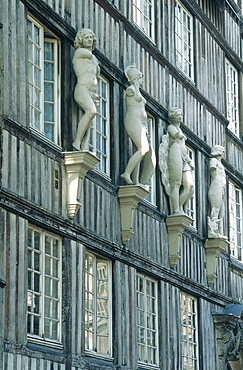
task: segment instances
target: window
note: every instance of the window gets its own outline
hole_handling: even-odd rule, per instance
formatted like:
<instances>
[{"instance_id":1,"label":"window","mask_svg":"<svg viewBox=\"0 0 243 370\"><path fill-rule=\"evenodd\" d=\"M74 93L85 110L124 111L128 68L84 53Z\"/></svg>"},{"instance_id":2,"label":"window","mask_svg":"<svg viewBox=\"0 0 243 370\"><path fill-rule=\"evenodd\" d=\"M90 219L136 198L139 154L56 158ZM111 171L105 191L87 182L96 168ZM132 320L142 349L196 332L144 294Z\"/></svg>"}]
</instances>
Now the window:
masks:
<instances>
[{"instance_id":1,"label":"window","mask_svg":"<svg viewBox=\"0 0 243 370\"><path fill-rule=\"evenodd\" d=\"M98 93L100 100L96 116L93 121L91 126L90 135L89 150L95 153L95 155L101 160L96 167L108 175L110 175L109 154L110 145L109 128L109 85L107 80L100 76L98 79Z\"/></svg>"},{"instance_id":2,"label":"window","mask_svg":"<svg viewBox=\"0 0 243 370\"><path fill-rule=\"evenodd\" d=\"M239 136L239 120L238 99L238 73L236 69L227 61L226 62L226 91L227 113L227 118L229 121L229 125L228 127L234 134Z\"/></svg>"},{"instance_id":3,"label":"window","mask_svg":"<svg viewBox=\"0 0 243 370\"><path fill-rule=\"evenodd\" d=\"M192 197L191 197L186 206L186 214L193 219L193 221L192 226L196 227L196 204L195 191ZM195 163L195 154L194 150L187 146L186 147L188 156L189 156L194 163ZM195 171L192 171L193 180L193 184L195 184ZM194 187L194 192L195 190L195 185Z\"/></svg>"},{"instance_id":4,"label":"window","mask_svg":"<svg viewBox=\"0 0 243 370\"><path fill-rule=\"evenodd\" d=\"M153 39L154 37L154 0L133 0L133 19L136 24L151 38Z\"/></svg>"},{"instance_id":5,"label":"window","mask_svg":"<svg viewBox=\"0 0 243 370\"><path fill-rule=\"evenodd\" d=\"M45 342L49 340L61 342L61 278L62 274L61 265L61 240L54 236L41 230L30 227L28 231L28 285L27 304L28 308L27 317L27 331L29 335Z\"/></svg>"},{"instance_id":6,"label":"window","mask_svg":"<svg viewBox=\"0 0 243 370\"><path fill-rule=\"evenodd\" d=\"M112 337L111 328L111 263L107 260L87 252L85 259L85 349L97 352L97 353L105 355L111 355L111 335Z\"/></svg>"},{"instance_id":7,"label":"window","mask_svg":"<svg viewBox=\"0 0 243 370\"><path fill-rule=\"evenodd\" d=\"M30 126L50 140L60 145L59 138L60 133L59 130L59 77L58 52L59 44L58 39L49 31L30 17L28 19L28 48L29 70L28 74L29 78L29 114Z\"/></svg>"},{"instance_id":8,"label":"window","mask_svg":"<svg viewBox=\"0 0 243 370\"><path fill-rule=\"evenodd\" d=\"M192 297L184 293L180 293L180 309L181 325L182 347L183 370L198 370L198 357L197 353L198 351L197 344L198 340L197 335L198 337L197 330L197 301Z\"/></svg>"},{"instance_id":9,"label":"window","mask_svg":"<svg viewBox=\"0 0 243 370\"><path fill-rule=\"evenodd\" d=\"M180 3L176 1L175 4L175 44L176 60L176 64L188 77L193 78L193 51L192 47L193 41L193 19L191 15Z\"/></svg>"},{"instance_id":10,"label":"window","mask_svg":"<svg viewBox=\"0 0 243 370\"><path fill-rule=\"evenodd\" d=\"M242 190L233 183L229 181L229 233L231 253L237 260L243 262L243 221L242 214L243 216L242 197Z\"/></svg>"},{"instance_id":11,"label":"window","mask_svg":"<svg viewBox=\"0 0 243 370\"><path fill-rule=\"evenodd\" d=\"M150 139L151 146L154 148L155 148L155 125L154 118L148 114L147 119L147 127L148 135ZM154 204L156 204L156 185L155 172L152 177L150 179L148 183L148 184L150 188L150 193L147 195L145 199Z\"/></svg>"},{"instance_id":12,"label":"window","mask_svg":"<svg viewBox=\"0 0 243 370\"><path fill-rule=\"evenodd\" d=\"M158 350L157 309L157 282L141 274L137 274L136 286L137 300L137 337L138 343L139 361L143 363L149 364L158 365Z\"/></svg>"}]
</instances>

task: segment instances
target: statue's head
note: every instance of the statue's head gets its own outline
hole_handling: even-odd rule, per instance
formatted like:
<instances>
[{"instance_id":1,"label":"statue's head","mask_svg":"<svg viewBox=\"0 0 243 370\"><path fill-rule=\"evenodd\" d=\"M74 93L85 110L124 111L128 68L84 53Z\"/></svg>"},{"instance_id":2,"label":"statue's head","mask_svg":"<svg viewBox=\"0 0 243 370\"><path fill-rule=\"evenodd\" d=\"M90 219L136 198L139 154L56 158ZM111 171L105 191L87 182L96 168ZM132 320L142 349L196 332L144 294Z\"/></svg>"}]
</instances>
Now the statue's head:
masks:
<instances>
[{"instance_id":1,"label":"statue's head","mask_svg":"<svg viewBox=\"0 0 243 370\"><path fill-rule=\"evenodd\" d=\"M224 147L220 145L214 145L212 148L211 152L211 156L213 157L217 156L222 155L225 153L225 147Z\"/></svg>"},{"instance_id":2,"label":"statue's head","mask_svg":"<svg viewBox=\"0 0 243 370\"><path fill-rule=\"evenodd\" d=\"M81 29L83 30L78 31L75 38L74 43L74 45L75 49L76 49L83 46L83 39L86 35L91 34L93 38L93 40L92 51L95 48L96 44L96 38L94 32L90 29Z\"/></svg>"},{"instance_id":3,"label":"statue's head","mask_svg":"<svg viewBox=\"0 0 243 370\"><path fill-rule=\"evenodd\" d=\"M168 115L169 120L172 121L180 117L182 118L183 112L181 111L183 110L177 107L174 107L170 109Z\"/></svg>"},{"instance_id":4,"label":"statue's head","mask_svg":"<svg viewBox=\"0 0 243 370\"><path fill-rule=\"evenodd\" d=\"M137 69L135 64L133 64L131 65L126 67L125 70L125 74L129 82L133 82L135 80L139 77L143 77L143 74Z\"/></svg>"}]
</instances>

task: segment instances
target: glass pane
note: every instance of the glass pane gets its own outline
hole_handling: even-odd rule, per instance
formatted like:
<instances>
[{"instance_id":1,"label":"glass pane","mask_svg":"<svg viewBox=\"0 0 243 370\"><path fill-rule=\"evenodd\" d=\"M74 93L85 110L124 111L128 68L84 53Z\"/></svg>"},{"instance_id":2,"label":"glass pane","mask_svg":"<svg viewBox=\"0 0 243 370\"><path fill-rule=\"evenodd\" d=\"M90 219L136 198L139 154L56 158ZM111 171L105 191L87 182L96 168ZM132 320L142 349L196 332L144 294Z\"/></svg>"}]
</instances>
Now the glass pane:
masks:
<instances>
[{"instance_id":1,"label":"glass pane","mask_svg":"<svg viewBox=\"0 0 243 370\"><path fill-rule=\"evenodd\" d=\"M40 254L38 253L34 253L34 270L39 271L40 271Z\"/></svg>"},{"instance_id":2,"label":"glass pane","mask_svg":"<svg viewBox=\"0 0 243 370\"><path fill-rule=\"evenodd\" d=\"M54 100L54 84L46 82L44 84L44 100L47 101L53 102Z\"/></svg>"},{"instance_id":3,"label":"glass pane","mask_svg":"<svg viewBox=\"0 0 243 370\"><path fill-rule=\"evenodd\" d=\"M100 335L108 335L108 319L103 317L98 317L97 320L97 334Z\"/></svg>"},{"instance_id":4,"label":"glass pane","mask_svg":"<svg viewBox=\"0 0 243 370\"><path fill-rule=\"evenodd\" d=\"M44 303L44 313L45 317L51 317L51 299L47 298L45 298Z\"/></svg>"},{"instance_id":5,"label":"glass pane","mask_svg":"<svg viewBox=\"0 0 243 370\"><path fill-rule=\"evenodd\" d=\"M53 260L53 277L58 277L58 260L54 259Z\"/></svg>"},{"instance_id":6,"label":"glass pane","mask_svg":"<svg viewBox=\"0 0 243 370\"><path fill-rule=\"evenodd\" d=\"M33 301L34 313L35 313L39 314L40 312L40 296L36 295L33 294Z\"/></svg>"},{"instance_id":7,"label":"glass pane","mask_svg":"<svg viewBox=\"0 0 243 370\"><path fill-rule=\"evenodd\" d=\"M97 352L100 353L108 353L108 338L106 337L98 337L97 340Z\"/></svg>"},{"instance_id":8,"label":"glass pane","mask_svg":"<svg viewBox=\"0 0 243 370\"><path fill-rule=\"evenodd\" d=\"M55 298L58 298L58 282L57 280L53 280L52 284L53 284L52 296Z\"/></svg>"},{"instance_id":9,"label":"glass pane","mask_svg":"<svg viewBox=\"0 0 243 370\"><path fill-rule=\"evenodd\" d=\"M35 86L37 86L40 90L41 86L41 70L39 68L35 67L34 68L34 82Z\"/></svg>"},{"instance_id":10,"label":"glass pane","mask_svg":"<svg viewBox=\"0 0 243 370\"><path fill-rule=\"evenodd\" d=\"M44 65L44 79L47 81L54 81L54 64L52 63L45 62Z\"/></svg>"},{"instance_id":11,"label":"glass pane","mask_svg":"<svg viewBox=\"0 0 243 370\"><path fill-rule=\"evenodd\" d=\"M56 322L52 322L52 339L57 340L58 340L58 323Z\"/></svg>"},{"instance_id":12,"label":"glass pane","mask_svg":"<svg viewBox=\"0 0 243 370\"><path fill-rule=\"evenodd\" d=\"M59 245L58 240L54 239L53 242L53 256L58 258L59 256Z\"/></svg>"},{"instance_id":13,"label":"glass pane","mask_svg":"<svg viewBox=\"0 0 243 370\"><path fill-rule=\"evenodd\" d=\"M32 42L28 41L28 58L32 63L33 61L33 46ZM29 69L29 76L31 75L30 71L32 71L32 64L30 64Z\"/></svg>"},{"instance_id":14,"label":"glass pane","mask_svg":"<svg viewBox=\"0 0 243 370\"><path fill-rule=\"evenodd\" d=\"M32 274L29 270L28 272L28 289L31 290L32 290Z\"/></svg>"},{"instance_id":15,"label":"glass pane","mask_svg":"<svg viewBox=\"0 0 243 370\"><path fill-rule=\"evenodd\" d=\"M32 268L32 251L30 250L28 250L28 268Z\"/></svg>"},{"instance_id":16,"label":"glass pane","mask_svg":"<svg viewBox=\"0 0 243 370\"><path fill-rule=\"evenodd\" d=\"M47 256L45 256L45 274L50 275L51 275L51 258Z\"/></svg>"},{"instance_id":17,"label":"glass pane","mask_svg":"<svg viewBox=\"0 0 243 370\"><path fill-rule=\"evenodd\" d=\"M44 121L47 122L54 122L54 105L49 103L45 103L44 106Z\"/></svg>"},{"instance_id":18,"label":"glass pane","mask_svg":"<svg viewBox=\"0 0 243 370\"><path fill-rule=\"evenodd\" d=\"M40 112L35 109L34 110L34 121L33 123L36 128L40 130Z\"/></svg>"},{"instance_id":19,"label":"glass pane","mask_svg":"<svg viewBox=\"0 0 243 370\"><path fill-rule=\"evenodd\" d=\"M107 316L108 314L108 300L106 299L97 299L97 315L103 315Z\"/></svg>"},{"instance_id":20,"label":"glass pane","mask_svg":"<svg viewBox=\"0 0 243 370\"><path fill-rule=\"evenodd\" d=\"M44 336L48 338L50 338L50 321L45 319L44 322Z\"/></svg>"},{"instance_id":21,"label":"glass pane","mask_svg":"<svg viewBox=\"0 0 243 370\"><path fill-rule=\"evenodd\" d=\"M31 40L32 36L32 23L29 19L28 22L28 26L27 24L28 30L28 36Z\"/></svg>"},{"instance_id":22,"label":"glass pane","mask_svg":"<svg viewBox=\"0 0 243 370\"><path fill-rule=\"evenodd\" d=\"M34 248L38 250L40 250L40 233L39 233L35 231L34 234Z\"/></svg>"},{"instance_id":23,"label":"glass pane","mask_svg":"<svg viewBox=\"0 0 243 370\"><path fill-rule=\"evenodd\" d=\"M53 299L52 304L52 318L54 319L58 319L58 301L54 301Z\"/></svg>"},{"instance_id":24,"label":"glass pane","mask_svg":"<svg viewBox=\"0 0 243 370\"><path fill-rule=\"evenodd\" d=\"M51 255L51 238L47 236L45 236L45 253Z\"/></svg>"},{"instance_id":25,"label":"glass pane","mask_svg":"<svg viewBox=\"0 0 243 370\"><path fill-rule=\"evenodd\" d=\"M40 325L39 321L40 321L38 317L34 316L34 321L33 330L33 334L38 335L39 335L39 331Z\"/></svg>"},{"instance_id":26,"label":"glass pane","mask_svg":"<svg viewBox=\"0 0 243 370\"><path fill-rule=\"evenodd\" d=\"M44 45L44 60L54 61L54 44L49 42L45 42Z\"/></svg>"},{"instance_id":27,"label":"glass pane","mask_svg":"<svg viewBox=\"0 0 243 370\"><path fill-rule=\"evenodd\" d=\"M45 295L50 296L51 296L51 278L47 277L45 277Z\"/></svg>"},{"instance_id":28,"label":"glass pane","mask_svg":"<svg viewBox=\"0 0 243 370\"><path fill-rule=\"evenodd\" d=\"M39 36L40 32L39 28L35 25L34 26L34 41L38 46L40 42L39 41Z\"/></svg>"},{"instance_id":29,"label":"glass pane","mask_svg":"<svg viewBox=\"0 0 243 370\"><path fill-rule=\"evenodd\" d=\"M36 47L34 47L34 64L37 64L35 65L40 66L40 49L39 49Z\"/></svg>"},{"instance_id":30,"label":"glass pane","mask_svg":"<svg viewBox=\"0 0 243 370\"><path fill-rule=\"evenodd\" d=\"M54 124L50 123L44 123L44 131L45 137L52 141L54 141Z\"/></svg>"},{"instance_id":31,"label":"glass pane","mask_svg":"<svg viewBox=\"0 0 243 370\"><path fill-rule=\"evenodd\" d=\"M32 102L35 108L38 108L36 109L40 110L40 91L37 89L33 87L33 100Z\"/></svg>"},{"instance_id":32,"label":"glass pane","mask_svg":"<svg viewBox=\"0 0 243 370\"><path fill-rule=\"evenodd\" d=\"M38 274L34 274L34 291L36 292L40 292L40 275Z\"/></svg>"}]
</instances>

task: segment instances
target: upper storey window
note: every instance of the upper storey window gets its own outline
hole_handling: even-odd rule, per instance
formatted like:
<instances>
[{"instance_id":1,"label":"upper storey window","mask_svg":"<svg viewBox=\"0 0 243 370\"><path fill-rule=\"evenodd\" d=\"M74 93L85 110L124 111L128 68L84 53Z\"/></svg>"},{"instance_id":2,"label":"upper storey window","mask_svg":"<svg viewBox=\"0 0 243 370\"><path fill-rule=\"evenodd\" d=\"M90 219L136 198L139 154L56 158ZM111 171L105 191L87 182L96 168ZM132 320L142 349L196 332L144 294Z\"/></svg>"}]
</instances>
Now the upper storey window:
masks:
<instances>
[{"instance_id":1,"label":"upper storey window","mask_svg":"<svg viewBox=\"0 0 243 370\"><path fill-rule=\"evenodd\" d=\"M59 62L58 51L59 41L53 34L31 17L28 17L28 49L29 71L28 75L29 79L29 112L30 126L50 140L59 145L59 79L58 66Z\"/></svg>"},{"instance_id":2,"label":"upper storey window","mask_svg":"<svg viewBox=\"0 0 243 370\"><path fill-rule=\"evenodd\" d=\"M180 3L176 1L175 4L175 42L176 60L176 64L188 77L193 78L193 50L192 46L193 38L193 19L191 15Z\"/></svg>"},{"instance_id":3,"label":"upper storey window","mask_svg":"<svg viewBox=\"0 0 243 370\"><path fill-rule=\"evenodd\" d=\"M153 39L154 37L154 0L133 0L133 19L136 24L151 38Z\"/></svg>"},{"instance_id":4,"label":"upper storey window","mask_svg":"<svg viewBox=\"0 0 243 370\"><path fill-rule=\"evenodd\" d=\"M230 181L229 184L229 232L230 242L231 254L237 259L243 263L243 219L242 214L243 216L242 195L242 190Z\"/></svg>"},{"instance_id":5,"label":"upper storey window","mask_svg":"<svg viewBox=\"0 0 243 370\"><path fill-rule=\"evenodd\" d=\"M229 128L234 134L238 136L239 134L239 118L238 97L238 74L237 70L233 67L234 66L227 61L226 62L226 90L227 112L227 118L229 121Z\"/></svg>"},{"instance_id":6,"label":"upper storey window","mask_svg":"<svg viewBox=\"0 0 243 370\"><path fill-rule=\"evenodd\" d=\"M109 153L110 148L109 125L109 85L108 81L101 76L99 76L98 81L98 88L99 104L96 116L93 120L90 131L89 150L95 153L95 154L100 160L97 166L98 169L110 176Z\"/></svg>"}]
</instances>

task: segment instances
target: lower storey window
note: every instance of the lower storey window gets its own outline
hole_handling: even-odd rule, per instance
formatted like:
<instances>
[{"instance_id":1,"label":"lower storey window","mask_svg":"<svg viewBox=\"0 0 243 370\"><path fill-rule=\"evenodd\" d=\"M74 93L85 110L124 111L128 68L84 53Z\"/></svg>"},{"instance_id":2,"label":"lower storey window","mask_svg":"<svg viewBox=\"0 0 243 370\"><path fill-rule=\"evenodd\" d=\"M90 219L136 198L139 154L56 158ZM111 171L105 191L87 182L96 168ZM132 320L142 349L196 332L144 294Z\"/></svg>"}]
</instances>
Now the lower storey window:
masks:
<instances>
[{"instance_id":1,"label":"lower storey window","mask_svg":"<svg viewBox=\"0 0 243 370\"><path fill-rule=\"evenodd\" d=\"M85 263L85 349L97 352L97 353L105 355L111 355L111 265L110 261L104 259L96 255L86 252Z\"/></svg>"},{"instance_id":2,"label":"lower storey window","mask_svg":"<svg viewBox=\"0 0 243 370\"><path fill-rule=\"evenodd\" d=\"M139 361L148 364L158 365L158 344L157 315L157 282L144 275L137 274L136 286L137 300L137 337L138 345Z\"/></svg>"},{"instance_id":3,"label":"lower storey window","mask_svg":"<svg viewBox=\"0 0 243 370\"><path fill-rule=\"evenodd\" d=\"M28 308L27 315L27 330L29 335L38 337L42 340L47 340L61 341L61 273L61 240L54 236L41 230L30 227L28 231L28 281L27 304Z\"/></svg>"},{"instance_id":4,"label":"lower storey window","mask_svg":"<svg viewBox=\"0 0 243 370\"><path fill-rule=\"evenodd\" d=\"M196 303L197 303L196 299L184 293L180 293L180 309L181 325L182 347L183 370L198 370L197 341L197 307Z\"/></svg>"}]
</instances>

